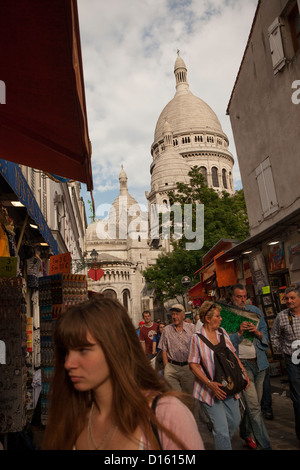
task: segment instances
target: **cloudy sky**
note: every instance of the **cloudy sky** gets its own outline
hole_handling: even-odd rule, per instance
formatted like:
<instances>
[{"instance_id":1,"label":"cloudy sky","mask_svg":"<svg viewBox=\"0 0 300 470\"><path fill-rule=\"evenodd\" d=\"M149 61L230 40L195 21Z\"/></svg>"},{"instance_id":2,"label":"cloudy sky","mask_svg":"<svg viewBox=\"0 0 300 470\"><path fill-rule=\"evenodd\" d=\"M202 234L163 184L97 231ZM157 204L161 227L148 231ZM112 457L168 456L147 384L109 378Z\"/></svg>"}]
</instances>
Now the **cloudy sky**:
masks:
<instances>
[{"instance_id":1,"label":"cloudy sky","mask_svg":"<svg viewBox=\"0 0 300 470\"><path fill-rule=\"evenodd\" d=\"M178 48L188 70L187 77L191 92L205 101L216 113L230 142L229 149L235 158L234 175L235 188L239 189L241 184L234 143L229 118L226 114L226 110L245 48L258 0L78 0L89 131L93 150L92 159L96 215L100 215L102 204L110 204L119 194L119 177L122 163L128 177L129 192L139 203L146 206L145 191L150 189L150 167L152 160L150 149L153 142L156 123L161 112L167 103L174 97L175 89L174 65ZM82 184L82 195L86 201L91 198ZM87 217L91 213L87 205Z\"/></svg>"}]
</instances>

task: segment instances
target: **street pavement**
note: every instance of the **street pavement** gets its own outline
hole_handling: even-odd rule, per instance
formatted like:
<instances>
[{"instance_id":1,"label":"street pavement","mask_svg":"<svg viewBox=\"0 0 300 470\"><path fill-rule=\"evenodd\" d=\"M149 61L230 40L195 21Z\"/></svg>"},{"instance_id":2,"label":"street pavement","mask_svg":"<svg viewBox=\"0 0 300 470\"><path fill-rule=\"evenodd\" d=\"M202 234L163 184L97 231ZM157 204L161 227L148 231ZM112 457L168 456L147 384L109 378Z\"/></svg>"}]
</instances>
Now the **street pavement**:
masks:
<instances>
[{"instance_id":1,"label":"street pavement","mask_svg":"<svg viewBox=\"0 0 300 470\"><path fill-rule=\"evenodd\" d=\"M272 404L274 419L272 420L265 419L265 424L270 438L272 449L285 451L290 450L300 450L299 442L295 434L295 426L293 406L291 399L289 397L288 385L281 385L280 380L278 379L271 379L272 395ZM214 445L212 433L208 430L207 425L203 422L199 426L204 445L206 450L214 450ZM232 440L232 446L233 450L245 450L249 452L257 452L247 448L244 441L239 436L238 431Z\"/></svg>"}]
</instances>

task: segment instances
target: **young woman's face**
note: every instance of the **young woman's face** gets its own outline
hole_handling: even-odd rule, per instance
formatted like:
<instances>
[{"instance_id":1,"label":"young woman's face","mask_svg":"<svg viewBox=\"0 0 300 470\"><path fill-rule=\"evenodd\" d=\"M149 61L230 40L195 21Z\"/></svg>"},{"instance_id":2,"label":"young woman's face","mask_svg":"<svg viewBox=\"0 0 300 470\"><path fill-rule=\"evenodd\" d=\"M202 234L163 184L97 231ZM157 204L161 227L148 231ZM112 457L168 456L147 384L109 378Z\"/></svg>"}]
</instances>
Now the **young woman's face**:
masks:
<instances>
[{"instance_id":1,"label":"young woman's face","mask_svg":"<svg viewBox=\"0 0 300 470\"><path fill-rule=\"evenodd\" d=\"M110 377L110 371L103 351L100 346L90 334L87 335L87 340L90 344L87 346L68 350L66 355L64 367L67 371L74 388L79 391L97 390L100 387L109 381Z\"/></svg>"}]
</instances>

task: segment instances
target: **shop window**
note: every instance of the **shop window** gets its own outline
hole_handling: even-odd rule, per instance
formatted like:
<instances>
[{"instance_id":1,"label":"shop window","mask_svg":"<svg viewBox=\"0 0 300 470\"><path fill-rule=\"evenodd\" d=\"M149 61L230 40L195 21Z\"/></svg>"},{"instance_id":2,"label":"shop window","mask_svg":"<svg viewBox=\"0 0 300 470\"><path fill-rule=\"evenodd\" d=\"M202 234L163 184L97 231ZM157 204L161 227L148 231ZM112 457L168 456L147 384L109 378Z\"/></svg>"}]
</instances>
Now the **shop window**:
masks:
<instances>
[{"instance_id":1,"label":"shop window","mask_svg":"<svg viewBox=\"0 0 300 470\"><path fill-rule=\"evenodd\" d=\"M262 162L256 170L256 176L260 197L263 212L263 216L266 217L278 210L278 203L275 188L270 160L268 157L267 159Z\"/></svg>"}]
</instances>

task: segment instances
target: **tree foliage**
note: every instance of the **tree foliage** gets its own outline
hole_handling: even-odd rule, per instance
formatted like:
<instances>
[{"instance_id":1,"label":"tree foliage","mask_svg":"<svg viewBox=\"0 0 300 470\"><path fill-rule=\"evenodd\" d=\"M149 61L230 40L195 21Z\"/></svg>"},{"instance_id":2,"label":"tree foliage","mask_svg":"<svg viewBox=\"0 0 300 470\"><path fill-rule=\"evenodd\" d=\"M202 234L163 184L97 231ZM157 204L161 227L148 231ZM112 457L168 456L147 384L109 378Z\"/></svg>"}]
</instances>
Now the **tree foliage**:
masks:
<instances>
[{"instance_id":1,"label":"tree foliage","mask_svg":"<svg viewBox=\"0 0 300 470\"><path fill-rule=\"evenodd\" d=\"M193 208L193 230L197 229L195 208L197 204L204 204L204 242L202 248L198 250L189 250L185 248L190 241L184 234L180 240L172 240L173 252L160 255L155 266L151 267L144 271L144 276L150 287L155 289L157 298L162 302L183 294L185 290L181 284L182 277L187 275L191 278L193 286L198 281L194 274L202 265L202 257L222 238L244 240L249 234L249 226L243 190L237 190L233 196L224 191L220 197L214 189L208 188L205 178L201 173L199 167L193 167L189 173L190 184L177 183L176 191L169 192L169 200L174 204L180 204L182 208L182 214L184 214L184 204L191 204Z\"/></svg>"}]
</instances>

